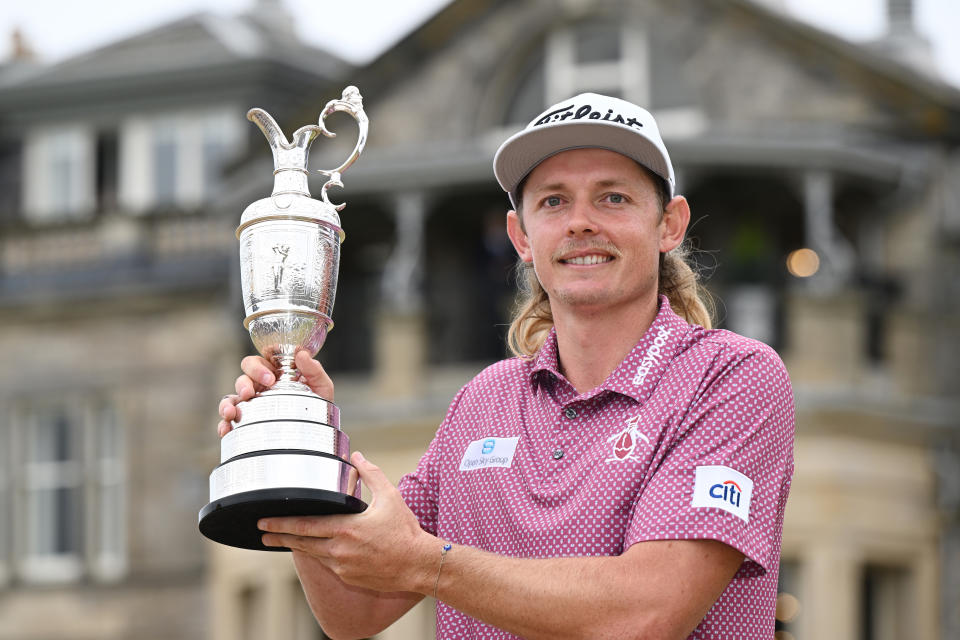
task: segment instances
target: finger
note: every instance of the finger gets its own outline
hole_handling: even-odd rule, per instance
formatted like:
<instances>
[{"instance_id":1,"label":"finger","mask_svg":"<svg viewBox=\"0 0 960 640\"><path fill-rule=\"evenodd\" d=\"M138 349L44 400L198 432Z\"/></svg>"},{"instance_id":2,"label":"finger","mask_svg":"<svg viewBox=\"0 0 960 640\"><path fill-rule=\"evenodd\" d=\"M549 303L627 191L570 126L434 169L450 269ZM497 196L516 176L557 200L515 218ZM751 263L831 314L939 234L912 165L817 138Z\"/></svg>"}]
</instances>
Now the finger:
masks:
<instances>
[{"instance_id":1,"label":"finger","mask_svg":"<svg viewBox=\"0 0 960 640\"><path fill-rule=\"evenodd\" d=\"M316 558L326 558L330 556L328 551L331 540L276 533L264 533L261 538L261 542L268 547L281 547L304 552Z\"/></svg>"},{"instance_id":2,"label":"finger","mask_svg":"<svg viewBox=\"0 0 960 640\"><path fill-rule=\"evenodd\" d=\"M253 398L259 387L261 390L264 386L255 384L253 380L245 374L238 377L235 383L235 391L239 399L245 401Z\"/></svg>"},{"instance_id":3,"label":"finger","mask_svg":"<svg viewBox=\"0 0 960 640\"><path fill-rule=\"evenodd\" d=\"M236 405L240 400L239 396L235 394L223 396L218 407L218 414L227 422L237 420L239 416L239 412Z\"/></svg>"},{"instance_id":4,"label":"finger","mask_svg":"<svg viewBox=\"0 0 960 640\"><path fill-rule=\"evenodd\" d=\"M257 528L264 532L286 534L300 537L321 539L334 537L339 530L341 523L341 518L333 514L320 517L302 516L261 518L257 523Z\"/></svg>"},{"instance_id":5,"label":"finger","mask_svg":"<svg viewBox=\"0 0 960 640\"><path fill-rule=\"evenodd\" d=\"M302 554L308 556L329 572L335 576L333 550L333 541L329 539L321 539L282 534L269 533L262 536L261 541L266 547L290 549L295 555Z\"/></svg>"},{"instance_id":6,"label":"finger","mask_svg":"<svg viewBox=\"0 0 960 640\"><path fill-rule=\"evenodd\" d=\"M271 547L284 547L288 546L284 542L285 535L281 534L263 534L261 537L261 541L264 546Z\"/></svg>"},{"instance_id":7,"label":"finger","mask_svg":"<svg viewBox=\"0 0 960 640\"><path fill-rule=\"evenodd\" d=\"M351 459L352 463L359 473L361 479L369 488L374 499L375 499L378 493L382 493L393 489L393 485L379 467L370 462L358 451L352 454Z\"/></svg>"},{"instance_id":8,"label":"finger","mask_svg":"<svg viewBox=\"0 0 960 640\"><path fill-rule=\"evenodd\" d=\"M223 437L232 430L232 426L230 422L222 420L218 424L218 433L219 437Z\"/></svg>"},{"instance_id":9,"label":"finger","mask_svg":"<svg viewBox=\"0 0 960 640\"><path fill-rule=\"evenodd\" d=\"M334 386L332 381L320 363L311 357L309 352L305 350L299 350L295 356L295 363L303 382L309 386L316 394L333 402L334 396Z\"/></svg>"},{"instance_id":10,"label":"finger","mask_svg":"<svg viewBox=\"0 0 960 640\"><path fill-rule=\"evenodd\" d=\"M267 387L273 385L276 379L276 374L268 361L259 356L247 356L241 360L241 369L251 380L257 384Z\"/></svg>"}]
</instances>

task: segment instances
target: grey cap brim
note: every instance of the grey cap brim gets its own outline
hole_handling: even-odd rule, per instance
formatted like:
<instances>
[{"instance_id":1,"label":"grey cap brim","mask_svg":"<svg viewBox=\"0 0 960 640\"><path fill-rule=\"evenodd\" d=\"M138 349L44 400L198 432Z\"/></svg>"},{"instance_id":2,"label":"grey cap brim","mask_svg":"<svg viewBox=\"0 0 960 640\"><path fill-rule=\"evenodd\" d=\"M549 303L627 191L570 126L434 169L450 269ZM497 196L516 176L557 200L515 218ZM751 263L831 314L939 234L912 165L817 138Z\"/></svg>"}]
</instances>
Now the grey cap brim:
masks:
<instances>
[{"instance_id":1,"label":"grey cap brim","mask_svg":"<svg viewBox=\"0 0 960 640\"><path fill-rule=\"evenodd\" d=\"M670 160L666 150L644 135L641 130L606 121L590 120L555 124L532 129L526 129L510 137L498 150L494 159L494 173L500 185L509 195L514 205L514 192L519 184L535 167L548 158L563 151L582 148L602 148L616 152L633 159L663 178L669 186L671 198L674 194L674 182Z\"/></svg>"}]
</instances>

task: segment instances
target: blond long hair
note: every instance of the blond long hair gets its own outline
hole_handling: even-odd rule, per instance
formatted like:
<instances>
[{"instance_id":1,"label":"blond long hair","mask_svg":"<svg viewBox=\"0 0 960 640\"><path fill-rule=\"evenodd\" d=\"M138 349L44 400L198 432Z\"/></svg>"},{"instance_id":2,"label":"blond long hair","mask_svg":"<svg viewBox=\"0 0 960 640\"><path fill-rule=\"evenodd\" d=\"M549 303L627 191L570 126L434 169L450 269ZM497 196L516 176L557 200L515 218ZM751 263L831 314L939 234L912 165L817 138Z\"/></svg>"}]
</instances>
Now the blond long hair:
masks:
<instances>
[{"instance_id":1,"label":"blond long hair","mask_svg":"<svg viewBox=\"0 0 960 640\"><path fill-rule=\"evenodd\" d=\"M691 264L689 255L691 251L689 241L685 240L681 245L667 253L661 254L658 275L658 294L666 296L673 310L691 324L696 324L708 329L712 327L712 298L701 283L700 274ZM549 298L539 281L531 263L520 263L518 278L521 292L509 330L507 338L508 347L515 356L530 357L540 349L554 323ZM669 199L669 193L663 180L645 168L657 186L661 213ZM521 197L517 197L517 215L522 219L519 203ZM522 195L523 182L515 193Z\"/></svg>"}]
</instances>

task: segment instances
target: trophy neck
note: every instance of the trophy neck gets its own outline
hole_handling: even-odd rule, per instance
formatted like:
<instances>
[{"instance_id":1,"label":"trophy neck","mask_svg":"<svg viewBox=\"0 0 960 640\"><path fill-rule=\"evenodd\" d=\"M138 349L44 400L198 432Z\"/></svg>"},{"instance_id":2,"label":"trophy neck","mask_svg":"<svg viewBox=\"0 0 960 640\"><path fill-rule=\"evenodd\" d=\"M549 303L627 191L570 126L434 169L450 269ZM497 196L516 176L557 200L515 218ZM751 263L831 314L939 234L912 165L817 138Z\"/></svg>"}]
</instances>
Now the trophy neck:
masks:
<instances>
[{"instance_id":1,"label":"trophy neck","mask_svg":"<svg viewBox=\"0 0 960 640\"><path fill-rule=\"evenodd\" d=\"M279 370L279 374L275 383L270 389L270 391L281 392L290 392L312 394L312 391L309 386L299 380L299 372L296 368L294 360L294 356L286 353L272 355L271 359L275 365Z\"/></svg>"},{"instance_id":2,"label":"trophy neck","mask_svg":"<svg viewBox=\"0 0 960 640\"><path fill-rule=\"evenodd\" d=\"M297 194L310 197L308 182L308 173L306 169L287 167L281 167L276 170L274 174L274 183L272 196L284 194Z\"/></svg>"}]
</instances>

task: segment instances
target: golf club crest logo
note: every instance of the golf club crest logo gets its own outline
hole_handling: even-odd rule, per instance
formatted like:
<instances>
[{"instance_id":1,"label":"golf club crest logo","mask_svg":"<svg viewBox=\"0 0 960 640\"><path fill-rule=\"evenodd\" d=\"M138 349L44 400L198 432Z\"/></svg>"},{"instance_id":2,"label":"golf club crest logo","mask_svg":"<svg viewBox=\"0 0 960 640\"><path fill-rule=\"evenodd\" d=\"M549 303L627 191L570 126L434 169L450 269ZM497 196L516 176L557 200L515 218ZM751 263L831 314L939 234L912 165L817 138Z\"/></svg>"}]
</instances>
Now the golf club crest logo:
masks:
<instances>
[{"instance_id":1,"label":"golf club crest logo","mask_svg":"<svg viewBox=\"0 0 960 640\"><path fill-rule=\"evenodd\" d=\"M620 432L609 437L607 442L612 444L611 457L607 458L606 462L626 462L631 460L638 461L642 460L643 456L640 449L641 442L650 444L649 438L640 431L639 425L640 415L628 419L625 424L625 428Z\"/></svg>"}]
</instances>

